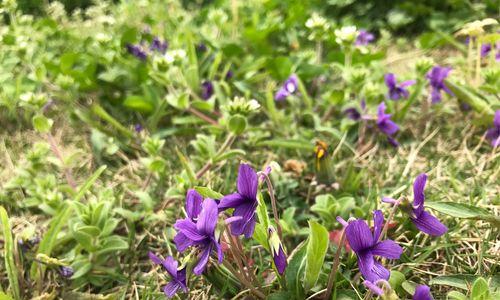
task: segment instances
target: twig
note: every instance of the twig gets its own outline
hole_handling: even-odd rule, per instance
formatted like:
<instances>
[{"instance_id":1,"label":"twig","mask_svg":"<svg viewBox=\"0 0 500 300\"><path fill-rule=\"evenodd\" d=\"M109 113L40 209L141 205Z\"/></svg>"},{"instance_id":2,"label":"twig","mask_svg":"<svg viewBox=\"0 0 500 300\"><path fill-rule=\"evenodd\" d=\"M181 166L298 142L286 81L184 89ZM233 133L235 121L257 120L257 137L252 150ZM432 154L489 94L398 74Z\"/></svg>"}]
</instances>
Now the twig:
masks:
<instances>
[{"instance_id":1,"label":"twig","mask_svg":"<svg viewBox=\"0 0 500 300\"><path fill-rule=\"evenodd\" d=\"M326 300L330 299L332 291L335 289L336 279L336 275L340 262L340 257L345 240L346 237L345 232L345 228L344 228L341 236L340 243L334 258L334 262L330 273L327 287L326 292L324 299Z\"/></svg>"},{"instance_id":2,"label":"twig","mask_svg":"<svg viewBox=\"0 0 500 300\"><path fill-rule=\"evenodd\" d=\"M194 108L190 107L186 110L189 112L210 124L217 126L219 126L219 123L215 120L206 115L199 111Z\"/></svg>"}]
</instances>

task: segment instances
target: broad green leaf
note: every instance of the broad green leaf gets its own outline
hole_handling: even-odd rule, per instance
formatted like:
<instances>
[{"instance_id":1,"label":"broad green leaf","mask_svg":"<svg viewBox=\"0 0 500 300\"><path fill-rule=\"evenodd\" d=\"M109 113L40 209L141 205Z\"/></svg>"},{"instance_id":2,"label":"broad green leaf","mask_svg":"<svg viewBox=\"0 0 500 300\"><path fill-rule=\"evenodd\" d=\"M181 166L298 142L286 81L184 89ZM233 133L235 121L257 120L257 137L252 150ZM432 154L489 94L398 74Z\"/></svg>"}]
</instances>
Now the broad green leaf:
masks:
<instances>
[{"instance_id":1,"label":"broad green leaf","mask_svg":"<svg viewBox=\"0 0 500 300\"><path fill-rule=\"evenodd\" d=\"M395 289L396 289L401 286L401 285L405 280L405 276L403 273L396 271L392 270L390 274L389 282L392 288Z\"/></svg>"},{"instance_id":2,"label":"broad green leaf","mask_svg":"<svg viewBox=\"0 0 500 300\"><path fill-rule=\"evenodd\" d=\"M319 276L321 271L328 246L328 240L329 234L325 227L319 224L315 221L309 221L310 234L307 246L306 259L306 264L304 278L304 286L305 290L309 290L314 287Z\"/></svg>"},{"instance_id":3,"label":"broad green leaf","mask_svg":"<svg viewBox=\"0 0 500 300\"><path fill-rule=\"evenodd\" d=\"M96 254L97 256L111 252L114 252L128 249L129 247L128 243L122 238L118 236L111 236L101 241L102 243L102 250L99 250Z\"/></svg>"},{"instance_id":4,"label":"broad green leaf","mask_svg":"<svg viewBox=\"0 0 500 300\"><path fill-rule=\"evenodd\" d=\"M491 299L488 284L484 278L480 277L479 277L474 283L471 290L471 299L474 300L487 300Z\"/></svg>"},{"instance_id":5,"label":"broad green leaf","mask_svg":"<svg viewBox=\"0 0 500 300\"><path fill-rule=\"evenodd\" d=\"M496 225L496 226L500 226L500 218L491 214L486 210L478 207L460 203L450 202L427 202L426 206L442 213L455 217L460 218L477 219L487 221Z\"/></svg>"},{"instance_id":6,"label":"broad green leaf","mask_svg":"<svg viewBox=\"0 0 500 300\"><path fill-rule=\"evenodd\" d=\"M458 99L470 105L474 110L483 115L488 116L493 116L494 112L492 108L491 108L489 104L479 97L475 95L464 87L457 83L451 81L445 78L445 83L447 87L451 90Z\"/></svg>"},{"instance_id":7,"label":"broad green leaf","mask_svg":"<svg viewBox=\"0 0 500 300\"><path fill-rule=\"evenodd\" d=\"M307 245L303 242L296 247L291 253L289 258L289 262L285 272L285 277L287 284L287 289L295 295L295 299L304 299L304 292L300 281L302 277L303 271L303 266L305 258L307 247L304 246Z\"/></svg>"},{"instance_id":8,"label":"broad green leaf","mask_svg":"<svg viewBox=\"0 0 500 300\"><path fill-rule=\"evenodd\" d=\"M212 190L213 189L207 188L209 187L196 186L194 189L201 195L205 198L217 199L221 199L223 196L222 194Z\"/></svg>"},{"instance_id":9,"label":"broad green leaf","mask_svg":"<svg viewBox=\"0 0 500 300\"><path fill-rule=\"evenodd\" d=\"M38 115L33 116L32 120L33 126L35 129L37 131L41 133L45 133L49 132L53 124L53 120L46 117L40 114L36 114Z\"/></svg>"},{"instance_id":10,"label":"broad green leaf","mask_svg":"<svg viewBox=\"0 0 500 300\"><path fill-rule=\"evenodd\" d=\"M107 167L106 165L103 165L92 174L84 183L80 188L77 193L74 197L73 200L77 203L84 195L93 184Z\"/></svg>"},{"instance_id":11,"label":"broad green leaf","mask_svg":"<svg viewBox=\"0 0 500 300\"><path fill-rule=\"evenodd\" d=\"M450 291L447 295L447 299L452 300L468 300L467 296L457 291Z\"/></svg>"},{"instance_id":12,"label":"broad green leaf","mask_svg":"<svg viewBox=\"0 0 500 300\"><path fill-rule=\"evenodd\" d=\"M247 121L245 117L239 114L231 116L228 122L228 128L233 134L238 135L242 134L245 130L247 126Z\"/></svg>"},{"instance_id":13,"label":"broad green leaf","mask_svg":"<svg viewBox=\"0 0 500 300\"><path fill-rule=\"evenodd\" d=\"M432 279L429 282L430 285L444 285L459 288L464 290L468 290L469 288L476 280L479 276L468 274L458 274L452 275L439 276ZM492 288L496 288L500 287L500 276L495 275L490 278L487 278Z\"/></svg>"},{"instance_id":14,"label":"broad green leaf","mask_svg":"<svg viewBox=\"0 0 500 300\"><path fill-rule=\"evenodd\" d=\"M132 110L145 113L149 113L153 111L154 107L154 105L143 96L137 95L131 95L127 97L126 97L123 103L124 106Z\"/></svg>"},{"instance_id":15,"label":"broad green leaf","mask_svg":"<svg viewBox=\"0 0 500 300\"><path fill-rule=\"evenodd\" d=\"M259 191L258 195L257 200L258 198L257 214L259 221L259 223L263 225L263 226L266 230L266 233L270 225L270 221L268 212L266 204L261 193Z\"/></svg>"},{"instance_id":16,"label":"broad green leaf","mask_svg":"<svg viewBox=\"0 0 500 300\"><path fill-rule=\"evenodd\" d=\"M3 238L4 246L3 244L4 251L5 267L9 283L10 290L13 298L17 300L20 299L20 293L18 277L17 267L15 263L14 255L14 251L15 247L11 229L10 222L7 212L2 205L0 207L0 219L2 226Z\"/></svg>"},{"instance_id":17,"label":"broad green leaf","mask_svg":"<svg viewBox=\"0 0 500 300\"><path fill-rule=\"evenodd\" d=\"M0 300L12 300L14 299L10 296L2 292L0 292Z\"/></svg>"},{"instance_id":18,"label":"broad green leaf","mask_svg":"<svg viewBox=\"0 0 500 300\"><path fill-rule=\"evenodd\" d=\"M79 263L77 267L73 266L73 267L75 270L75 272L71 278L73 280L81 277L87 274L92 268L92 264L89 262L85 262L80 265Z\"/></svg>"},{"instance_id":19,"label":"broad green leaf","mask_svg":"<svg viewBox=\"0 0 500 300\"><path fill-rule=\"evenodd\" d=\"M234 157L239 156L243 156L247 153L243 150L239 149L230 149L232 150L228 150L213 158L213 162L216 163L224 160L228 160Z\"/></svg>"}]
</instances>

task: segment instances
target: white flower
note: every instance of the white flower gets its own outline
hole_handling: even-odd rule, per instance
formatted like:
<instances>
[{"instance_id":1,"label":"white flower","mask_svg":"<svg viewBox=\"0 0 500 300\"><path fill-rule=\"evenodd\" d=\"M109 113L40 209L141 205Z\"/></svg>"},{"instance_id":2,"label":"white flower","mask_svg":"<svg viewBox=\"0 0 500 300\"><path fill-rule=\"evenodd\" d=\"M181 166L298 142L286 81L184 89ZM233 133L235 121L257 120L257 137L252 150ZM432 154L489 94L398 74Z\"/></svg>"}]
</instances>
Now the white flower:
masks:
<instances>
[{"instance_id":1,"label":"white flower","mask_svg":"<svg viewBox=\"0 0 500 300\"><path fill-rule=\"evenodd\" d=\"M346 26L339 29L335 29L334 33L336 37L336 42L340 44L347 43L353 43L358 35L358 32L356 26Z\"/></svg>"}]
</instances>

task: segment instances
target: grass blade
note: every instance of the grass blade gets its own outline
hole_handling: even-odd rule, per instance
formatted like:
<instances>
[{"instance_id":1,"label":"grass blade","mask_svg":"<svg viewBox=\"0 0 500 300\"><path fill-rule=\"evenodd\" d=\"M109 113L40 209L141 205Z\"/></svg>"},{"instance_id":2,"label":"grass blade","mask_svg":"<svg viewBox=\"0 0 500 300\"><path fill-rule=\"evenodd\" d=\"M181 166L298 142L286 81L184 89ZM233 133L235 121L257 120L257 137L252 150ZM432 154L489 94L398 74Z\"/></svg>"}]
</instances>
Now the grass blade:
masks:
<instances>
[{"instance_id":1,"label":"grass blade","mask_svg":"<svg viewBox=\"0 0 500 300\"><path fill-rule=\"evenodd\" d=\"M5 266L7 273L8 278L11 292L14 299L21 299L20 294L17 270L14 259L14 243L10 225L8 215L6 210L0 205L0 218L2 226L4 238L4 248Z\"/></svg>"}]
</instances>

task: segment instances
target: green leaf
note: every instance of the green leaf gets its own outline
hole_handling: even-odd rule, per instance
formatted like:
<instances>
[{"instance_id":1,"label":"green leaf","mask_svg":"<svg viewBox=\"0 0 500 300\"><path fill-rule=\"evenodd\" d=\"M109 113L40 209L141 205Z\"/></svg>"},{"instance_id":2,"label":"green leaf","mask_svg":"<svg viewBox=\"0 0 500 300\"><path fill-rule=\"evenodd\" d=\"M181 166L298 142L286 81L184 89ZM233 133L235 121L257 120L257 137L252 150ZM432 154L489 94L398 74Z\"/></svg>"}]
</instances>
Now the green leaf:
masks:
<instances>
[{"instance_id":1,"label":"green leaf","mask_svg":"<svg viewBox=\"0 0 500 300\"><path fill-rule=\"evenodd\" d=\"M429 282L430 285L443 285L450 286L466 290L473 284L479 276L474 275L470 274L457 274L451 275L439 276L432 279ZM500 287L500 276L495 275L488 279L492 288L496 288Z\"/></svg>"},{"instance_id":2,"label":"green leaf","mask_svg":"<svg viewBox=\"0 0 500 300\"><path fill-rule=\"evenodd\" d=\"M285 291L280 291L282 292L278 292L270 294L267 298L267 299L272 300L288 300L293 299L293 295L289 292Z\"/></svg>"},{"instance_id":3,"label":"green leaf","mask_svg":"<svg viewBox=\"0 0 500 300\"><path fill-rule=\"evenodd\" d=\"M41 133L45 133L49 132L53 124L53 120L46 117L40 114L36 114L38 115L33 116L32 120L33 126L35 130Z\"/></svg>"},{"instance_id":4,"label":"green leaf","mask_svg":"<svg viewBox=\"0 0 500 300\"><path fill-rule=\"evenodd\" d=\"M132 110L145 113L149 113L153 111L154 107L153 103L152 103L142 96L140 95L130 95L124 100L123 105L128 108Z\"/></svg>"},{"instance_id":5,"label":"green leaf","mask_svg":"<svg viewBox=\"0 0 500 300\"><path fill-rule=\"evenodd\" d=\"M479 97L475 95L463 86L457 83L451 81L445 78L445 83L447 87L451 90L458 99L468 104L476 111L484 116L493 116L494 112L490 105Z\"/></svg>"},{"instance_id":6,"label":"green leaf","mask_svg":"<svg viewBox=\"0 0 500 300\"><path fill-rule=\"evenodd\" d=\"M194 189L201 195L205 198L217 199L221 199L223 196L222 194L212 190L213 189L207 188L209 187L196 186Z\"/></svg>"},{"instance_id":7,"label":"green leaf","mask_svg":"<svg viewBox=\"0 0 500 300\"><path fill-rule=\"evenodd\" d=\"M492 215L486 210L478 207L460 203L452 202L427 202L426 206L440 212L457 218L461 218L481 220L487 221L495 225L500 227L500 217Z\"/></svg>"},{"instance_id":8,"label":"green leaf","mask_svg":"<svg viewBox=\"0 0 500 300\"><path fill-rule=\"evenodd\" d=\"M319 277L324 260L327 251L328 245L328 232L325 227L319 224L315 221L309 221L310 234L307 246L306 259L306 265L304 277L304 287L307 291L313 288L316 282Z\"/></svg>"},{"instance_id":9,"label":"green leaf","mask_svg":"<svg viewBox=\"0 0 500 300\"><path fill-rule=\"evenodd\" d=\"M472 287L471 292L471 299L474 300L487 300L491 299L488 284L484 278L480 277L478 278L477 278Z\"/></svg>"},{"instance_id":10,"label":"green leaf","mask_svg":"<svg viewBox=\"0 0 500 300\"><path fill-rule=\"evenodd\" d=\"M12 300L14 299L10 296L2 292L0 292L0 300Z\"/></svg>"},{"instance_id":11,"label":"green leaf","mask_svg":"<svg viewBox=\"0 0 500 300\"><path fill-rule=\"evenodd\" d=\"M56 243L58 234L66 224L68 219L72 212L73 206L69 205L65 205L59 210L58 214L53 217L50 223L49 228L45 234L40 242L37 252L37 254L44 254L51 257L52 248L53 249ZM35 262L31 265L30 276L31 278L36 281L43 277L44 272L46 267ZM39 275L39 269L42 272Z\"/></svg>"},{"instance_id":12,"label":"green leaf","mask_svg":"<svg viewBox=\"0 0 500 300\"><path fill-rule=\"evenodd\" d=\"M193 186L196 182L196 176L189 163L187 159L180 150L176 147L175 150L178 157L183 167L186 172L191 183Z\"/></svg>"},{"instance_id":13,"label":"green leaf","mask_svg":"<svg viewBox=\"0 0 500 300\"><path fill-rule=\"evenodd\" d=\"M233 133L237 135L239 135L243 133L246 128L247 124L247 121L245 117L240 115L234 115L232 116L231 116L228 122L228 129Z\"/></svg>"},{"instance_id":14,"label":"green leaf","mask_svg":"<svg viewBox=\"0 0 500 300\"><path fill-rule=\"evenodd\" d=\"M264 227L267 232L267 228L270 226L270 221L266 204L261 193L259 191L258 195L257 200L258 198L257 214L259 221Z\"/></svg>"},{"instance_id":15,"label":"green leaf","mask_svg":"<svg viewBox=\"0 0 500 300\"><path fill-rule=\"evenodd\" d=\"M96 254L97 256L111 252L114 252L128 249L129 247L128 243L122 238L118 236L111 236L101 241L102 243L102 250L99 250Z\"/></svg>"},{"instance_id":16,"label":"green leaf","mask_svg":"<svg viewBox=\"0 0 500 300\"><path fill-rule=\"evenodd\" d=\"M301 243L294 249L290 255L289 259L289 263L286 269L285 276L286 281L288 290L292 291L295 295L295 299L304 299L304 292L300 283L301 275L303 272L303 265L305 258L307 247L305 247L305 243Z\"/></svg>"},{"instance_id":17,"label":"green leaf","mask_svg":"<svg viewBox=\"0 0 500 300\"><path fill-rule=\"evenodd\" d=\"M221 154L215 157L214 156L213 162L216 163L221 161L230 159L237 156L245 156L246 152L244 150L238 149L230 149L232 150L228 150Z\"/></svg>"},{"instance_id":18,"label":"green leaf","mask_svg":"<svg viewBox=\"0 0 500 300\"><path fill-rule=\"evenodd\" d=\"M14 242L11 229L9 218L7 212L3 206L0 206L0 220L2 225L2 229L4 242L4 251L5 267L7 275L9 282L10 290L14 299L20 299L20 293L18 277L17 269L14 258Z\"/></svg>"},{"instance_id":19,"label":"green leaf","mask_svg":"<svg viewBox=\"0 0 500 300\"><path fill-rule=\"evenodd\" d=\"M107 167L106 165L103 165L92 174L85 182L80 188L77 193L74 197L73 200L77 203L84 195L93 184Z\"/></svg>"},{"instance_id":20,"label":"green leaf","mask_svg":"<svg viewBox=\"0 0 500 300\"><path fill-rule=\"evenodd\" d=\"M390 284L393 289L396 289L401 286L401 285L405 280L405 276L403 273L396 271L391 271L389 281Z\"/></svg>"},{"instance_id":21,"label":"green leaf","mask_svg":"<svg viewBox=\"0 0 500 300\"><path fill-rule=\"evenodd\" d=\"M450 291L447 295L447 299L452 300L468 300L467 296L457 291Z\"/></svg>"},{"instance_id":22,"label":"green leaf","mask_svg":"<svg viewBox=\"0 0 500 300\"><path fill-rule=\"evenodd\" d=\"M81 264L73 265L73 267L75 270L75 272L71 278L73 280L81 277L85 275L92 269L92 264L89 262L87 261Z\"/></svg>"},{"instance_id":23,"label":"green leaf","mask_svg":"<svg viewBox=\"0 0 500 300\"><path fill-rule=\"evenodd\" d=\"M269 146L275 148L284 148L301 150L305 150L309 152L313 152L314 146L309 141L301 140L292 140L286 139L288 140L272 139L274 140L261 141L256 144L256 146Z\"/></svg>"}]
</instances>

